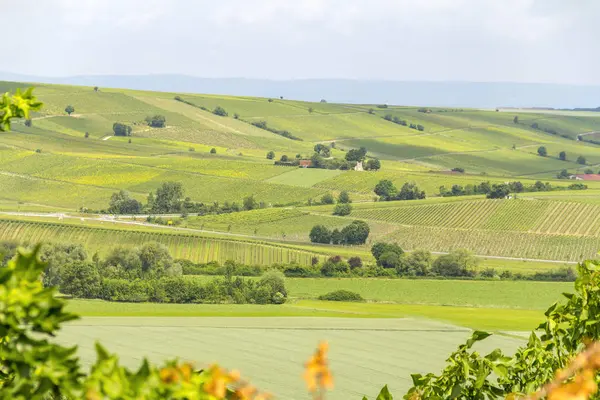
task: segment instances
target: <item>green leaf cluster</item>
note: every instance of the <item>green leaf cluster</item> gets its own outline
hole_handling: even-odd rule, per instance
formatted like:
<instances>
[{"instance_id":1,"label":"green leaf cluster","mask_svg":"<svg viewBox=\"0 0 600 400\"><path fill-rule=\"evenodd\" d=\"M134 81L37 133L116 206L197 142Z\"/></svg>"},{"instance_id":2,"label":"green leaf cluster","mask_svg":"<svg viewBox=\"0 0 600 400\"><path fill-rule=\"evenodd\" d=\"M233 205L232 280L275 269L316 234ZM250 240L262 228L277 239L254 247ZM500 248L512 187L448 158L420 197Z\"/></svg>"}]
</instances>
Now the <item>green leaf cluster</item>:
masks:
<instances>
[{"instance_id":1,"label":"green leaf cluster","mask_svg":"<svg viewBox=\"0 0 600 400\"><path fill-rule=\"evenodd\" d=\"M427 399L491 399L504 398L510 395L525 395L533 392L554 378L557 370L565 368L575 355L582 351L586 340L596 341L600 339L600 261L588 260L578 265L578 277L575 282L574 293L564 293L566 302L556 303L549 307L545 313L546 320L537 327L530 335L527 344L517 350L513 357L506 356L498 349L484 356L472 350L474 344L488 337L489 333L475 332L470 339L447 359L447 367L438 375L431 373L426 375L412 374L413 386L403 398L408 400Z\"/></svg>"},{"instance_id":2,"label":"green leaf cluster","mask_svg":"<svg viewBox=\"0 0 600 400\"><path fill-rule=\"evenodd\" d=\"M41 109L42 105L33 94L33 88L30 88L23 92L18 88L13 96L9 92L4 93L0 99L0 131L5 131L10 130L11 124L11 119L18 118L30 119L30 111L37 111Z\"/></svg>"}]
</instances>

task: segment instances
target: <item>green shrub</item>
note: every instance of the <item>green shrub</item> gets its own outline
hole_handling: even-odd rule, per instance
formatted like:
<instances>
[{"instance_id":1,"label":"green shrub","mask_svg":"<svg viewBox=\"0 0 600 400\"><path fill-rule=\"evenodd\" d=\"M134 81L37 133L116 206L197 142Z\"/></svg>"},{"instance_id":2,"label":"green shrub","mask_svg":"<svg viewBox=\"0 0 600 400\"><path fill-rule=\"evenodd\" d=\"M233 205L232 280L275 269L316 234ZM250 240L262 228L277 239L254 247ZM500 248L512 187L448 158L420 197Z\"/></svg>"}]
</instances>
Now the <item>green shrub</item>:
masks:
<instances>
[{"instance_id":1,"label":"green shrub","mask_svg":"<svg viewBox=\"0 0 600 400\"><path fill-rule=\"evenodd\" d=\"M319 296L318 298L319 300L332 301L355 302L361 302L365 299L359 294L351 291L345 290L338 290Z\"/></svg>"}]
</instances>

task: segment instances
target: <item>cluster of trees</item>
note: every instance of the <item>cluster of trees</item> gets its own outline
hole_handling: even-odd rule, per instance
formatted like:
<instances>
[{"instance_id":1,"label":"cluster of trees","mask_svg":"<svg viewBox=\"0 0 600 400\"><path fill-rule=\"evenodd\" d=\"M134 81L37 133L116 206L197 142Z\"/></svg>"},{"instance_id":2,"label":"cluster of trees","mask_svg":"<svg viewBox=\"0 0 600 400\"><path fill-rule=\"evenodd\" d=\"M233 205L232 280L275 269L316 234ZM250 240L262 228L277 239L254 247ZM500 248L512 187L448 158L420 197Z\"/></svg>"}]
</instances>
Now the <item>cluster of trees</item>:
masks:
<instances>
[{"instance_id":1,"label":"cluster of trees","mask_svg":"<svg viewBox=\"0 0 600 400\"><path fill-rule=\"evenodd\" d=\"M112 250L105 259L101 259L96 252L90 261L82 245L66 244L46 244L41 248L40 259L48 263L42 279L45 286L58 286L62 293L79 298L95 298L112 301L184 303L239 303L280 304L286 301L287 294L282 273L278 271L266 271L259 281L233 278L232 270L225 265L224 279L218 279L205 283L183 278L183 271L181 265L175 262L164 245L156 243L148 243L139 248L125 248L119 247Z\"/></svg>"},{"instance_id":2,"label":"cluster of trees","mask_svg":"<svg viewBox=\"0 0 600 400\"><path fill-rule=\"evenodd\" d=\"M116 122L113 125L113 131L115 136L131 136L132 130L131 126L122 123Z\"/></svg>"},{"instance_id":3,"label":"cluster of trees","mask_svg":"<svg viewBox=\"0 0 600 400\"><path fill-rule=\"evenodd\" d=\"M540 146L537 150L538 155L543 157L547 157L549 155L545 146ZM586 165L587 161L585 157L581 155L577 157L576 162L581 165ZM558 156L559 159L563 161L567 161L567 155L565 151L561 151Z\"/></svg>"},{"instance_id":4,"label":"cluster of trees","mask_svg":"<svg viewBox=\"0 0 600 400\"><path fill-rule=\"evenodd\" d=\"M375 187L374 191L379 197L380 201L407 200L426 199L426 194L414 183L404 183L399 192L391 180L381 180Z\"/></svg>"},{"instance_id":5,"label":"cluster of trees","mask_svg":"<svg viewBox=\"0 0 600 400\"><path fill-rule=\"evenodd\" d=\"M257 121L250 123L254 126L261 129L266 130L272 133L288 138L293 140L302 141L303 139L294 135L288 131L286 130L279 130L268 126L266 121Z\"/></svg>"},{"instance_id":6,"label":"cluster of trees","mask_svg":"<svg viewBox=\"0 0 600 400\"><path fill-rule=\"evenodd\" d=\"M378 242L372 246L371 251L378 265L384 268L395 269L399 276L431 276L454 277L474 277L476 274L476 268L478 264L478 259L471 253L466 250L462 249L455 250L434 260L430 252L426 250L416 250L407 255L401 247L393 243Z\"/></svg>"},{"instance_id":7,"label":"cluster of trees","mask_svg":"<svg viewBox=\"0 0 600 400\"><path fill-rule=\"evenodd\" d=\"M363 147L356 149L352 149L348 151L343 159L331 158L331 152L330 148L335 148L335 142L332 142L329 147L323 144L317 144L314 148L314 154L310 157L311 163L310 168L331 169L350 170L354 168L357 162L364 161L367 153L367 149ZM370 158L363 166L363 170L378 170L381 168L381 164L379 160L375 158ZM298 160L288 161L288 165L300 165ZM276 164L280 164L283 162L276 162ZM268 153L268 158L271 153Z\"/></svg>"},{"instance_id":8,"label":"cluster of trees","mask_svg":"<svg viewBox=\"0 0 600 400\"><path fill-rule=\"evenodd\" d=\"M538 180L534 184L528 185L524 184L519 181L515 181L504 184L492 184L488 181L475 185L469 184L464 186L460 185L454 185L449 189L444 186L440 186L439 190L440 196L445 197L484 194L491 198L501 198L505 197L510 193L534 192L538 192L569 189L570 190L578 190L587 189L587 186L582 184L575 184L571 185L566 188L562 187L554 187L548 182L544 183Z\"/></svg>"},{"instance_id":9,"label":"cluster of trees","mask_svg":"<svg viewBox=\"0 0 600 400\"><path fill-rule=\"evenodd\" d=\"M332 214L341 216L350 215L352 208L350 203L352 202L348 192L343 191L338 195L337 203ZM320 204L335 204L336 202L335 198L329 193L325 193L321 198Z\"/></svg>"},{"instance_id":10,"label":"cluster of trees","mask_svg":"<svg viewBox=\"0 0 600 400\"><path fill-rule=\"evenodd\" d=\"M370 230L369 225L363 221L356 220L344 227L340 230L336 228L332 230L323 225L317 225L312 228L309 234L311 242L325 244L336 244L351 245L364 244L369 236Z\"/></svg>"},{"instance_id":11,"label":"cluster of trees","mask_svg":"<svg viewBox=\"0 0 600 400\"><path fill-rule=\"evenodd\" d=\"M294 262L288 263L274 264L268 267L257 265L246 265L228 261L222 265L217 262L212 262L205 264L196 264L186 260L177 260L182 265L184 275L207 275L260 276L266 271L273 269L278 270L287 277L387 277L391 278L400 277L447 278L470 279L488 279L546 281L572 281L576 278L573 269L567 267L525 275L521 273L514 273L508 270L498 271L493 268L479 269L478 260L469 252L463 249L457 250L435 259L429 250L417 249L409 253L404 252L400 246L392 243L376 243L371 247L371 252L376 260L375 264L365 262L359 257L352 257L344 259L338 255L332 256L325 260L321 260L315 256L311 265L301 265Z\"/></svg>"},{"instance_id":12,"label":"cluster of trees","mask_svg":"<svg viewBox=\"0 0 600 400\"><path fill-rule=\"evenodd\" d=\"M382 118L393 123L404 126L408 126L412 129L415 129L420 131L424 131L424 126L419 124L409 123L405 120L400 119L396 116L392 116L391 114L387 114Z\"/></svg>"},{"instance_id":13,"label":"cluster of trees","mask_svg":"<svg viewBox=\"0 0 600 400\"><path fill-rule=\"evenodd\" d=\"M148 126L156 128L164 128L166 125L166 120L165 116L161 115L155 115L153 116L147 116L145 120L148 125Z\"/></svg>"},{"instance_id":14,"label":"cluster of trees","mask_svg":"<svg viewBox=\"0 0 600 400\"><path fill-rule=\"evenodd\" d=\"M225 202L221 205L217 202L210 204L206 204L199 202L194 202L188 197L184 197L185 191L181 183L175 182L164 182L156 191L149 194L145 205L133 198L127 191L121 190L112 195L107 212L113 214L140 214L144 212L155 214L165 214L180 213L185 216L190 213L197 213L198 215L219 214L250 210L267 207L266 203L257 201L253 195L244 198L242 204Z\"/></svg>"},{"instance_id":15,"label":"cluster of trees","mask_svg":"<svg viewBox=\"0 0 600 400\"><path fill-rule=\"evenodd\" d=\"M330 152L331 154L330 148L334 146L329 146L319 143L314 146L314 152L325 158L330 157Z\"/></svg>"}]
</instances>

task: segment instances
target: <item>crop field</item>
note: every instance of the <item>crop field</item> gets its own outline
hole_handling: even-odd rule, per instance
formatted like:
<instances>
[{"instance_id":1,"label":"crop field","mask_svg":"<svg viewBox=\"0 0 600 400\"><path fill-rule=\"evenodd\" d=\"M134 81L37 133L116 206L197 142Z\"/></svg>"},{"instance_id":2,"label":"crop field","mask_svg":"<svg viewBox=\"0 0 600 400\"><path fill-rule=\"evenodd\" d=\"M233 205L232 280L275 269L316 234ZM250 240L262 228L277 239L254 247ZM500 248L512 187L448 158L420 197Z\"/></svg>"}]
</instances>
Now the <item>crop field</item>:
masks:
<instances>
[{"instance_id":1,"label":"crop field","mask_svg":"<svg viewBox=\"0 0 600 400\"><path fill-rule=\"evenodd\" d=\"M591 189L600 189L600 182L586 182L590 191L523 194L518 197L536 199L509 203L483 201L479 198L434 201L415 204L363 205L374 199L373 187L382 179L391 179L398 188L405 182L416 182L430 197L439 195L439 187L517 180L530 185L538 179L563 187L572 182L553 179L562 168L574 173L588 167L575 163L577 156L584 155L591 166L600 163L598 146L565 138L599 129L600 119L597 115L510 111L506 112L435 108L426 114L413 107L313 103L290 100L195 94L165 93L102 88L97 93L88 87L41 85L35 91L46 107L34 116L31 128L17 120L13 132L0 134L0 210L49 210L106 209L112 193L123 188L141 202L163 182L176 181L184 185L186 198L205 203L241 202L247 195L270 205L301 206L329 192L335 195L346 189L354 201L354 212L347 218L332 217L332 207L301 209L298 214L263 213L265 220L255 220L251 214L186 219L183 226L247 235L270 241L297 241L295 251L313 252L306 239L311 227L318 223L340 228L356 217L370 221L371 241L385 238L398 241L406 248L424 247L438 252L465 247L481 255L539 258L572 261L596 254L600 232L600 203ZM332 156L342 158L349 148L365 145L370 155L382 158L382 169L377 172L338 171L279 167L265 157L268 151L274 151L278 160L282 155L310 157L317 142L336 141ZM114 121L132 124L132 138L110 136ZM270 128L286 130L303 140L292 140L250 124L264 119ZM149 128L143 119L155 113L166 116L166 128ZM383 119L388 114L424 127L423 132ZM347 254L366 250L331 247L327 250ZM540 145L547 146L549 157L540 157L535 153ZM228 116L217 116L211 112L217 105L226 109ZM454 167L464 167L467 174L448 173ZM63 110L68 103L76 108L70 117ZM567 162L556 159L559 151L567 151ZM14 83L0 83L1 87L14 88ZM542 129L556 129L556 136ZM173 99L178 95L190 104ZM213 146L218 154L208 154ZM530 127L535 122L541 129Z\"/></svg>"},{"instance_id":2,"label":"crop field","mask_svg":"<svg viewBox=\"0 0 600 400\"><path fill-rule=\"evenodd\" d=\"M414 319L368 319L296 318L199 318L89 317L67 325L56 339L62 343L79 346L83 363L88 365L95 360L94 342L99 339L111 352L118 352L124 363L131 367L139 366L143 356L153 361L163 361L167 356L195 362L200 368L216 362L229 369L237 369L255 385L274 394L280 399L303 399L308 397L302 376L303 365L319 342L325 340L330 344L330 366L334 374L336 387L327 397L331 399L360 399L365 395L374 396L385 383L395 393L401 393L411 387L410 373L434 371L442 368L448 353L452 351L469 336L470 330L451 325ZM486 353L498 347L511 354L523 341L519 339L498 335L482 343L477 349ZM366 367L370 372L367 380L364 373Z\"/></svg>"},{"instance_id":3,"label":"crop field","mask_svg":"<svg viewBox=\"0 0 600 400\"><path fill-rule=\"evenodd\" d=\"M274 263L289 263L293 261L309 266L313 256L324 257L311 252L296 249L288 246L249 240L220 239L213 237L204 237L196 234L168 233L162 231L122 229L109 229L95 228L65 224L44 223L28 221L0 220L0 240L4 240L34 243L42 241L57 242L81 243L91 255L95 252L104 255L116 245L136 247L149 242L158 242L166 245L174 258L188 259L195 262L202 262L217 261L222 263L229 259L242 263L249 264L270 265Z\"/></svg>"},{"instance_id":4,"label":"crop field","mask_svg":"<svg viewBox=\"0 0 600 400\"><path fill-rule=\"evenodd\" d=\"M451 228L431 227L399 226L397 230L383 239L396 242L404 249L427 249L431 251L445 252L462 248L468 249L481 256L489 255L547 260L576 261L597 257L598 249L600 249L600 238L575 236L541 234L522 232L505 231L500 234L496 231L455 229Z\"/></svg>"},{"instance_id":5,"label":"crop field","mask_svg":"<svg viewBox=\"0 0 600 400\"><path fill-rule=\"evenodd\" d=\"M344 171L334 170L299 168L294 168L289 171L269 179L267 182L304 187L311 187L326 180L332 179L344 173Z\"/></svg>"},{"instance_id":6,"label":"crop field","mask_svg":"<svg viewBox=\"0 0 600 400\"><path fill-rule=\"evenodd\" d=\"M197 217L189 217L181 221L183 226L190 228L214 230L215 231L251 234L262 237L269 237L308 242L308 235L312 227L316 225L324 225L331 229L336 228L340 229L349 224L353 219L344 218L330 215L314 214L307 212L308 208L302 210L287 208L270 208L245 212ZM370 237L375 238L383 236L394 231L396 226L387 223L374 221L370 225L371 230Z\"/></svg>"},{"instance_id":7,"label":"crop field","mask_svg":"<svg viewBox=\"0 0 600 400\"><path fill-rule=\"evenodd\" d=\"M377 220L404 225L429 226L436 226L448 228L495 230L502 231L521 231L542 234L569 235L600 237L600 205L585 202L540 200L529 199L494 200L468 200L460 201L428 203L395 202L396 206L370 208L366 205L354 210L351 216L363 219Z\"/></svg>"},{"instance_id":8,"label":"crop field","mask_svg":"<svg viewBox=\"0 0 600 400\"><path fill-rule=\"evenodd\" d=\"M338 290L347 290L358 293L365 299L372 302L438 306L451 306L481 308L499 308L539 310L545 310L553 303L562 299L562 293L573 291L573 282L494 281L466 280L397 279L365 278L286 278L286 286L290 297L294 299L309 300L315 300L321 295ZM189 279L205 281L213 279L213 276L190 276Z\"/></svg>"}]
</instances>

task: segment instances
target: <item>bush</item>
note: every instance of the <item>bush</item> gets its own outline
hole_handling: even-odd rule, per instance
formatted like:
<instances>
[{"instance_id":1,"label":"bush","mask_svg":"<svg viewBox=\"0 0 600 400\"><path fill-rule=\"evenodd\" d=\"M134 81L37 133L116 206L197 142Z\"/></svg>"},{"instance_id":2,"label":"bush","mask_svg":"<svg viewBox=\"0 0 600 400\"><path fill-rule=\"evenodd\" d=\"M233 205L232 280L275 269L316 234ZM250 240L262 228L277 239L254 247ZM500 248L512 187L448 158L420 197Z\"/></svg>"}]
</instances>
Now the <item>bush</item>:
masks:
<instances>
[{"instance_id":1,"label":"bush","mask_svg":"<svg viewBox=\"0 0 600 400\"><path fill-rule=\"evenodd\" d=\"M224 117L228 116L228 114L226 110L220 106L218 106L213 110L213 114Z\"/></svg>"},{"instance_id":2,"label":"bush","mask_svg":"<svg viewBox=\"0 0 600 400\"><path fill-rule=\"evenodd\" d=\"M585 165L586 163L586 158L582 156L579 156L577 159L577 163L581 165Z\"/></svg>"},{"instance_id":3,"label":"bush","mask_svg":"<svg viewBox=\"0 0 600 400\"><path fill-rule=\"evenodd\" d=\"M269 151L266 156L266 158L270 160L274 159L275 155L276 154L272 151Z\"/></svg>"},{"instance_id":4,"label":"bush","mask_svg":"<svg viewBox=\"0 0 600 400\"><path fill-rule=\"evenodd\" d=\"M363 267L363 263L360 257L356 256L349 258L348 261L349 266L353 269L357 268L361 268Z\"/></svg>"},{"instance_id":5,"label":"bush","mask_svg":"<svg viewBox=\"0 0 600 400\"><path fill-rule=\"evenodd\" d=\"M145 120L150 127L161 128L165 127L166 125L166 118L162 115L155 115L151 117L149 115Z\"/></svg>"},{"instance_id":6,"label":"bush","mask_svg":"<svg viewBox=\"0 0 600 400\"><path fill-rule=\"evenodd\" d=\"M432 264L432 271L436 274L441 276L456 277L471 277L475 275L475 270L478 264L478 259L474 257L472 253L463 249L453 251L449 254L438 257Z\"/></svg>"},{"instance_id":7,"label":"bush","mask_svg":"<svg viewBox=\"0 0 600 400\"><path fill-rule=\"evenodd\" d=\"M400 266L400 256L398 253L391 251L387 251L381 255L377 261L378 265L379 265L385 268L396 268Z\"/></svg>"},{"instance_id":8,"label":"bush","mask_svg":"<svg viewBox=\"0 0 600 400\"><path fill-rule=\"evenodd\" d=\"M547 155L547 150L545 146L540 146L537 151L538 155L544 157L548 156Z\"/></svg>"},{"instance_id":9,"label":"bush","mask_svg":"<svg viewBox=\"0 0 600 400\"><path fill-rule=\"evenodd\" d=\"M338 197L338 203L347 204L352 202L347 191L341 191Z\"/></svg>"},{"instance_id":10,"label":"bush","mask_svg":"<svg viewBox=\"0 0 600 400\"><path fill-rule=\"evenodd\" d=\"M315 225L311 230L309 234L309 239L310 237L311 242L316 243L329 244L331 241L331 232L328 228L323 225Z\"/></svg>"},{"instance_id":11,"label":"bush","mask_svg":"<svg viewBox=\"0 0 600 400\"><path fill-rule=\"evenodd\" d=\"M382 255L387 252L393 252L399 255L405 254L404 253L403 249L398 245L394 243L377 242L372 246L371 251L372 254L378 263L379 266L379 260Z\"/></svg>"},{"instance_id":12,"label":"bush","mask_svg":"<svg viewBox=\"0 0 600 400\"><path fill-rule=\"evenodd\" d=\"M369 159L366 164L366 170L372 171L371 170L375 171L380 169L381 168L381 164L379 160L375 158L371 159Z\"/></svg>"},{"instance_id":13,"label":"bush","mask_svg":"<svg viewBox=\"0 0 600 400\"><path fill-rule=\"evenodd\" d=\"M113 131L115 136L131 136L132 130L131 126L126 125L121 123L115 122L113 125Z\"/></svg>"},{"instance_id":14,"label":"bush","mask_svg":"<svg viewBox=\"0 0 600 400\"><path fill-rule=\"evenodd\" d=\"M211 148L210 153L211 154L216 154L217 152L215 148Z\"/></svg>"},{"instance_id":15,"label":"bush","mask_svg":"<svg viewBox=\"0 0 600 400\"><path fill-rule=\"evenodd\" d=\"M353 302L363 302L364 298L359 294L351 291L345 290L338 290L336 291L327 293L318 297L319 300L330 301Z\"/></svg>"},{"instance_id":16,"label":"bush","mask_svg":"<svg viewBox=\"0 0 600 400\"><path fill-rule=\"evenodd\" d=\"M333 197L330 193L326 193L326 194L322 196L321 201L322 204L334 204L335 202L334 198Z\"/></svg>"},{"instance_id":17,"label":"bush","mask_svg":"<svg viewBox=\"0 0 600 400\"><path fill-rule=\"evenodd\" d=\"M335 206L333 213L334 215L343 216L350 215L350 214L352 210L352 206L349 204L344 204L340 203Z\"/></svg>"}]
</instances>

